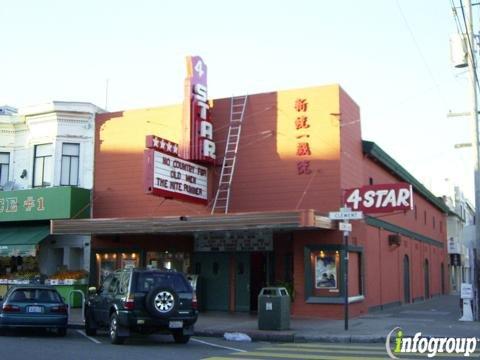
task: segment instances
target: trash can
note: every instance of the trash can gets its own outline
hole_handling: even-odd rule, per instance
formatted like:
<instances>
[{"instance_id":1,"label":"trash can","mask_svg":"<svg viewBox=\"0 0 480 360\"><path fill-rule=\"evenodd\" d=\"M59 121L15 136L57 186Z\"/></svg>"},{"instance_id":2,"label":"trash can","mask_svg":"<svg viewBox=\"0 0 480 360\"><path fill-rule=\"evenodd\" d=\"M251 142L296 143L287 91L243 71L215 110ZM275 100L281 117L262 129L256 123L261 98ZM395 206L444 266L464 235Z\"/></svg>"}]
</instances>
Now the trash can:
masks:
<instances>
[{"instance_id":1,"label":"trash can","mask_svg":"<svg viewBox=\"0 0 480 360\"><path fill-rule=\"evenodd\" d=\"M258 328L261 330L288 330L290 326L290 297L285 287L267 287L262 289L258 297Z\"/></svg>"}]
</instances>

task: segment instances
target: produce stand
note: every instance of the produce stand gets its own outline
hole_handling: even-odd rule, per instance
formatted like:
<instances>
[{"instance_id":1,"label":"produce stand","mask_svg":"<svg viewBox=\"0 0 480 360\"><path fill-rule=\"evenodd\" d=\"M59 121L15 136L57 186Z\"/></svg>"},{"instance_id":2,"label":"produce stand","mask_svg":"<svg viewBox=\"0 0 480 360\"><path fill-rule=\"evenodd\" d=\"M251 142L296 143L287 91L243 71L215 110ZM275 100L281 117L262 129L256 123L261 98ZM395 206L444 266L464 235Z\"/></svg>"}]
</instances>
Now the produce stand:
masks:
<instances>
[{"instance_id":1,"label":"produce stand","mask_svg":"<svg viewBox=\"0 0 480 360\"><path fill-rule=\"evenodd\" d=\"M4 297L9 288L15 285L36 284L40 282L34 279L11 279L3 278L5 279L0 278L0 296Z\"/></svg>"},{"instance_id":2,"label":"produce stand","mask_svg":"<svg viewBox=\"0 0 480 360\"><path fill-rule=\"evenodd\" d=\"M77 308L82 307L82 296L76 292L71 296L70 293L75 290L79 290L83 292L85 299L88 289L88 281L87 279L88 273L81 271L66 271L55 274L45 281L45 284L51 285L55 287L66 303L72 308Z\"/></svg>"},{"instance_id":3,"label":"produce stand","mask_svg":"<svg viewBox=\"0 0 480 360\"><path fill-rule=\"evenodd\" d=\"M46 280L46 284L54 286L59 293L67 304L72 308L78 308L82 306L82 297L78 294L74 294L72 298L69 293L74 290L81 290L86 297L88 286L86 283L82 284L81 282L77 281L70 280L66 280Z\"/></svg>"}]
</instances>

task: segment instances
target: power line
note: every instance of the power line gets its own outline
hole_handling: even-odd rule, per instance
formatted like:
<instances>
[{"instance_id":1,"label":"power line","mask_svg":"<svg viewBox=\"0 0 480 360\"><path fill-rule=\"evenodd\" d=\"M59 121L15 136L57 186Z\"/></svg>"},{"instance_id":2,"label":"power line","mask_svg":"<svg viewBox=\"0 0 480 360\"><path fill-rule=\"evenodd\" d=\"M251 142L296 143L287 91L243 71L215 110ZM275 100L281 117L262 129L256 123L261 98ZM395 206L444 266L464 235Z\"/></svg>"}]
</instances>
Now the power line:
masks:
<instances>
[{"instance_id":1,"label":"power line","mask_svg":"<svg viewBox=\"0 0 480 360\"><path fill-rule=\"evenodd\" d=\"M423 62L425 67L426 67L430 77L434 84L441 98L443 104L447 104L445 97L444 98L442 91L441 93L440 87L434 76L432 71L426 60L413 32L406 18L400 5L399 0L396 0L396 3L401 16L408 30L417 50Z\"/></svg>"},{"instance_id":2,"label":"power line","mask_svg":"<svg viewBox=\"0 0 480 360\"><path fill-rule=\"evenodd\" d=\"M472 47L472 40L471 42L469 31L467 31L467 24L464 10L463 1L464 0L460 0L460 7L462 12L462 16L466 31L465 32L465 33L467 37L469 52L468 52L470 60L472 63L473 70L473 74L477 88L480 90L480 86L477 74L477 70L475 58L474 53ZM473 21L473 19L470 20Z\"/></svg>"}]
</instances>

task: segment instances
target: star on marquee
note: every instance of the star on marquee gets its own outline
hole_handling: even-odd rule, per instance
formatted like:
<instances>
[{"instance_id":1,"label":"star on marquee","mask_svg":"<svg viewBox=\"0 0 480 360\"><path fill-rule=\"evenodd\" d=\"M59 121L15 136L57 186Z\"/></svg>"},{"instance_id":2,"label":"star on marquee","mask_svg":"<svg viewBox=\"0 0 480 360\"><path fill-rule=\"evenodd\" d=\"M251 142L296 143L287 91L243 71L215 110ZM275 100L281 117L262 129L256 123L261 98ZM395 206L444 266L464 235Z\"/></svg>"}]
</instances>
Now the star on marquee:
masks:
<instances>
[{"instance_id":1,"label":"star on marquee","mask_svg":"<svg viewBox=\"0 0 480 360\"><path fill-rule=\"evenodd\" d=\"M173 144L171 142L167 142L167 146L166 144L167 150L168 152L172 152L172 150Z\"/></svg>"},{"instance_id":2,"label":"star on marquee","mask_svg":"<svg viewBox=\"0 0 480 360\"><path fill-rule=\"evenodd\" d=\"M153 146L155 147L159 147L159 139L156 137L154 137L153 140Z\"/></svg>"},{"instance_id":3,"label":"star on marquee","mask_svg":"<svg viewBox=\"0 0 480 360\"><path fill-rule=\"evenodd\" d=\"M166 148L166 143L164 139L161 139L160 144L160 148L162 149Z\"/></svg>"},{"instance_id":4,"label":"star on marquee","mask_svg":"<svg viewBox=\"0 0 480 360\"><path fill-rule=\"evenodd\" d=\"M172 153L179 155L178 154L178 146L175 144L173 144L172 149Z\"/></svg>"}]
</instances>

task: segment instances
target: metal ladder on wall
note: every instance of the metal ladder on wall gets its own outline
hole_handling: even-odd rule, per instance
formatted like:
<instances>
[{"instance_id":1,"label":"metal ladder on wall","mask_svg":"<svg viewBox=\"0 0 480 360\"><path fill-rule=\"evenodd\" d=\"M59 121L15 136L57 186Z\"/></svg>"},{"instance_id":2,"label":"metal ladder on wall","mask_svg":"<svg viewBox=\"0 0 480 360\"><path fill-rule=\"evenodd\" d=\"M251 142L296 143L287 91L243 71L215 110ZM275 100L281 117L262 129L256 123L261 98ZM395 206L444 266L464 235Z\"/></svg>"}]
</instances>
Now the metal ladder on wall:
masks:
<instances>
[{"instance_id":1,"label":"metal ladder on wall","mask_svg":"<svg viewBox=\"0 0 480 360\"><path fill-rule=\"evenodd\" d=\"M216 195L214 201L211 212L212 215L218 212L228 213L231 185L235 167L238 148L248 95L231 98L230 119L230 123L227 137L224 157Z\"/></svg>"}]
</instances>

